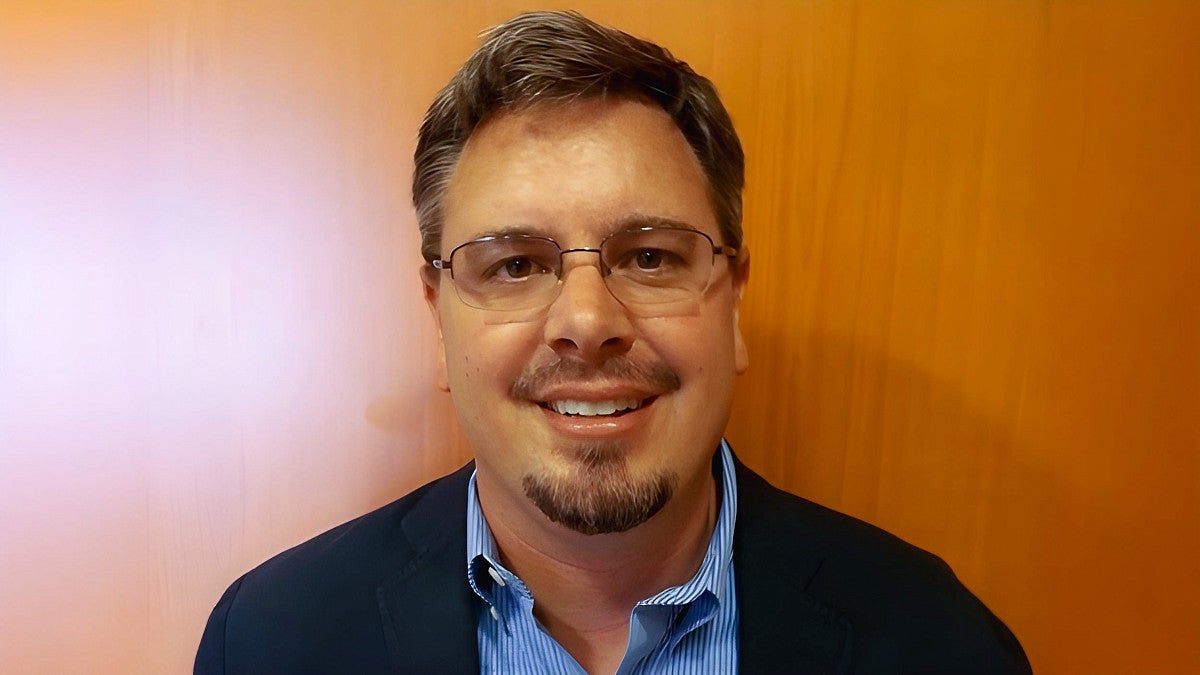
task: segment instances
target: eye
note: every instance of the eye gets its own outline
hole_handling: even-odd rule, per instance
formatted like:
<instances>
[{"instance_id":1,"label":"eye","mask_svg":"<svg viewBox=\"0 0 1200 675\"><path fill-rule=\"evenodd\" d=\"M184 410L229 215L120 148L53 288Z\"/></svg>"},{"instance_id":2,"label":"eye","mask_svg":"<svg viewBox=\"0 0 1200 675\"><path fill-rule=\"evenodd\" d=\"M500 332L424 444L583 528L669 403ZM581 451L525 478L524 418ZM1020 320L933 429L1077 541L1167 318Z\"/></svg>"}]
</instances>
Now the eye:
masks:
<instances>
[{"instance_id":1,"label":"eye","mask_svg":"<svg viewBox=\"0 0 1200 675\"><path fill-rule=\"evenodd\" d=\"M651 270L660 268L664 264L667 253L661 250L655 249L642 249L635 252L634 261L637 267L642 270Z\"/></svg>"},{"instance_id":2,"label":"eye","mask_svg":"<svg viewBox=\"0 0 1200 675\"><path fill-rule=\"evenodd\" d=\"M688 263L685 257L679 253L668 249L649 247L643 247L630 250L619 258L613 267L623 269L630 273L642 273L658 275L677 272L688 267Z\"/></svg>"},{"instance_id":3,"label":"eye","mask_svg":"<svg viewBox=\"0 0 1200 675\"><path fill-rule=\"evenodd\" d=\"M522 280L536 274L545 274L551 271L549 267L533 258L528 256L513 256L497 262L491 266L486 277L504 281L513 281Z\"/></svg>"},{"instance_id":4,"label":"eye","mask_svg":"<svg viewBox=\"0 0 1200 675\"><path fill-rule=\"evenodd\" d=\"M514 258L507 261L503 267L504 273L511 278L522 278L529 275L533 268L532 263L526 258Z\"/></svg>"}]
</instances>

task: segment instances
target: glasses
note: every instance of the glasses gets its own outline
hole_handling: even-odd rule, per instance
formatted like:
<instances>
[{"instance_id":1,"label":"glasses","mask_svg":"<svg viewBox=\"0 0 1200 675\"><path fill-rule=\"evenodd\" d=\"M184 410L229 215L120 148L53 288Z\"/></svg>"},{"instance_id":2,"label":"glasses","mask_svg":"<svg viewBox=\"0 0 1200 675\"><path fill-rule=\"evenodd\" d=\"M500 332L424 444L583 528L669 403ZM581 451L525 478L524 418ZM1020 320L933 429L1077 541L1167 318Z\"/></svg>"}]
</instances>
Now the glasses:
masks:
<instances>
[{"instance_id":1,"label":"glasses","mask_svg":"<svg viewBox=\"0 0 1200 675\"><path fill-rule=\"evenodd\" d=\"M448 259L435 259L431 263L437 270L449 270L459 297L465 304L479 309L504 311L540 309L549 305L557 298L562 286L563 258L567 253L598 253L601 275L610 293L625 306L649 312L664 311L671 306L697 300L708 287L713 273L715 256L737 257L738 249L729 246L715 245L708 235L692 229L669 227L639 227L619 231L607 236L597 248L575 248L563 250L553 239L521 234L485 236L463 243L452 250Z\"/></svg>"}]
</instances>

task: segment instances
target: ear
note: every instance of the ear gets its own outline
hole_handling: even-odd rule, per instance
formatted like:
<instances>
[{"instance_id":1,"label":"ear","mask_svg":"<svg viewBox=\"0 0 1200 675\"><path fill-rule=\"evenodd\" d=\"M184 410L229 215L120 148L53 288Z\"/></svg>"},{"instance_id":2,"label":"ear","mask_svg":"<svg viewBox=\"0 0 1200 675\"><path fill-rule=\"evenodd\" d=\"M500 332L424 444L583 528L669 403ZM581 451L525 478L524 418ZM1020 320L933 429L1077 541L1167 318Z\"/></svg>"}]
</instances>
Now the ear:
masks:
<instances>
[{"instance_id":1,"label":"ear","mask_svg":"<svg viewBox=\"0 0 1200 675\"><path fill-rule=\"evenodd\" d=\"M744 245L737 258L732 261L733 285L736 296L733 314L733 327L735 358L735 368L737 375L745 372L749 365L749 359L748 352L739 322L739 307L749 277L750 267L750 251Z\"/></svg>"},{"instance_id":2,"label":"ear","mask_svg":"<svg viewBox=\"0 0 1200 675\"><path fill-rule=\"evenodd\" d=\"M423 296L434 320L438 336L438 352L436 374L436 383L439 389L449 392L450 388L448 380L445 349L445 344L438 300L441 278L438 270L427 264L422 267L420 273L423 286Z\"/></svg>"}]
</instances>

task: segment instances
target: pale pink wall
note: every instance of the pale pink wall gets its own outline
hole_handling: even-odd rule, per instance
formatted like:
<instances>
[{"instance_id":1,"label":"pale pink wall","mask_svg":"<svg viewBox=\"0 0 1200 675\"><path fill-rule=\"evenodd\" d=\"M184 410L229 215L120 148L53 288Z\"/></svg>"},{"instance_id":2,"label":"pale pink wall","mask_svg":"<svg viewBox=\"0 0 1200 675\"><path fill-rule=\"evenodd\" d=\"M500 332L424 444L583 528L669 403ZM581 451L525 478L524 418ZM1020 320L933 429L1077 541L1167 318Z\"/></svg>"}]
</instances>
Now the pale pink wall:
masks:
<instances>
[{"instance_id":1,"label":"pale pink wall","mask_svg":"<svg viewBox=\"0 0 1200 675\"><path fill-rule=\"evenodd\" d=\"M449 412L431 385L433 336L416 277L416 237L406 184L419 109L444 73L431 73L427 82L398 77L397 68L413 59L394 38L403 31L387 12L340 11L318 3L42 3L5 3L0 10L0 633L0 672L180 672L188 668L207 612L231 579L269 555L396 496L428 476L461 464L462 454L422 456L422 448L447 446Z\"/></svg>"}]
</instances>

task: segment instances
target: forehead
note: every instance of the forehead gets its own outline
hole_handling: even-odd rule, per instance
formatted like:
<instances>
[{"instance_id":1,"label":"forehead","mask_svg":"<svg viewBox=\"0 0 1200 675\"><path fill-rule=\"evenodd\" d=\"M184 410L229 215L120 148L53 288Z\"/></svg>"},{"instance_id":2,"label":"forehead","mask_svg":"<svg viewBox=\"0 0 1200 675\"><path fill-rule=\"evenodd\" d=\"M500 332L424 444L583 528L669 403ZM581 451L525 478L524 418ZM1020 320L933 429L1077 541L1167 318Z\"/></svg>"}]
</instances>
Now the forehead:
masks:
<instances>
[{"instance_id":1,"label":"forehead","mask_svg":"<svg viewBox=\"0 0 1200 675\"><path fill-rule=\"evenodd\" d=\"M459 159L446 193L443 241L450 247L471 238L501 231L526 231L555 237L570 244L572 239L589 240L605 235L636 218L681 222L714 236L718 234L706 176L683 135L667 113L655 105L637 100L592 98L568 103L536 106L490 118L471 135Z\"/></svg>"}]
</instances>

